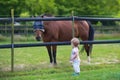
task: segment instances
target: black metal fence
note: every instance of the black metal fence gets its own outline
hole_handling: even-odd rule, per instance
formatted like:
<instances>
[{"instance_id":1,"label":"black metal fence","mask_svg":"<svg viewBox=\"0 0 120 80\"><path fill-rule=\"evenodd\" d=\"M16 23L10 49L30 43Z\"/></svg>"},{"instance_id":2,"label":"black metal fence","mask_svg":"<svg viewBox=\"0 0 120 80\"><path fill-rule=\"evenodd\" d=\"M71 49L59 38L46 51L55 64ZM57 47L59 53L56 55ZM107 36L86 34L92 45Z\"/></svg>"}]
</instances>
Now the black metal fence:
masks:
<instances>
[{"instance_id":1,"label":"black metal fence","mask_svg":"<svg viewBox=\"0 0 120 80\"><path fill-rule=\"evenodd\" d=\"M102 21L100 20L105 21L120 21L120 18L94 18L84 17L63 17L49 18L43 18L45 19L39 18L14 18L13 20L13 16L12 18L0 18L0 21L4 21L2 22L6 21L7 22L11 22L12 24L11 32L13 33L13 22L16 21L37 21L41 20L46 21L51 21L66 20L73 20L73 19L74 18L74 20L83 20L96 21ZM27 44L14 44L13 41L14 40L12 36L11 38L11 44L4 45L0 45L0 48L12 48L11 51L11 56L12 54L11 59L11 70L14 71L14 48L21 47L31 47L40 46L55 45L68 45L71 43L69 42L60 42L52 43L54 42L48 43L41 43ZM85 41L80 43L83 44L99 44L114 43L120 43L120 40L113 40L109 41L108 40L104 41ZM13 34L12 35L13 37Z\"/></svg>"},{"instance_id":2,"label":"black metal fence","mask_svg":"<svg viewBox=\"0 0 120 80\"><path fill-rule=\"evenodd\" d=\"M110 27L106 26L94 26L95 32L98 33L120 33L120 26L108 26ZM33 34L33 28L31 24L31 26L23 25L21 26L14 26L14 34L19 34L24 35L29 34ZM11 33L11 26L3 25L4 26L0 26L0 34L7 34L7 35Z\"/></svg>"},{"instance_id":3,"label":"black metal fence","mask_svg":"<svg viewBox=\"0 0 120 80\"><path fill-rule=\"evenodd\" d=\"M15 44L14 43L14 48L18 48L31 47L45 46L56 45L70 45L70 42L48 42L44 43L38 43L24 44ZM107 44L120 43L120 40L103 40L99 41L100 40L96 41L81 41L80 44ZM0 45L0 49L8 48L12 48L13 46L12 44L7 44L5 45Z\"/></svg>"},{"instance_id":4,"label":"black metal fence","mask_svg":"<svg viewBox=\"0 0 120 80\"><path fill-rule=\"evenodd\" d=\"M42 21L40 20L47 21L52 21L67 20L73 20L73 19L74 18L74 20L83 20L96 21L105 21L103 22L108 21L120 21L120 18L97 18L85 17L56 17L54 18L43 18L45 19L41 18L14 18L14 21L17 22L24 22L25 23L29 21L29 22L33 21L37 21L39 20ZM14 33L17 34L29 34L33 33L32 23L31 25L22 25L24 24L20 25L14 26ZM120 26L108 26L110 27L106 26L94 26L96 32L103 33L109 32L109 33L113 32L120 33ZM6 33L10 34L11 32L11 28L10 24L12 20L12 18L0 18L0 23L2 22L6 22L4 25L0 25L0 34L8 34Z\"/></svg>"}]
</instances>

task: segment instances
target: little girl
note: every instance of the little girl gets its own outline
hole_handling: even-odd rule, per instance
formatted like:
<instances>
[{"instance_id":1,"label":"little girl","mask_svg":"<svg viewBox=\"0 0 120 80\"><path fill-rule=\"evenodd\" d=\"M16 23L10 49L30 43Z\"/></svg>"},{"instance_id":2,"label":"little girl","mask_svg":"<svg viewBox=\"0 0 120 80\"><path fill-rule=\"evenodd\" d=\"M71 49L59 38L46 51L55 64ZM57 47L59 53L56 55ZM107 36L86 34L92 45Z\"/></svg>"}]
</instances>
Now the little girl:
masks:
<instances>
[{"instance_id":1,"label":"little girl","mask_svg":"<svg viewBox=\"0 0 120 80\"><path fill-rule=\"evenodd\" d=\"M79 39L75 38L74 37L71 41L72 49L70 60L70 63L72 63L73 67L75 73L73 75L75 76L80 74L80 62L79 51L78 47L80 42Z\"/></svg>"}]
</instances>

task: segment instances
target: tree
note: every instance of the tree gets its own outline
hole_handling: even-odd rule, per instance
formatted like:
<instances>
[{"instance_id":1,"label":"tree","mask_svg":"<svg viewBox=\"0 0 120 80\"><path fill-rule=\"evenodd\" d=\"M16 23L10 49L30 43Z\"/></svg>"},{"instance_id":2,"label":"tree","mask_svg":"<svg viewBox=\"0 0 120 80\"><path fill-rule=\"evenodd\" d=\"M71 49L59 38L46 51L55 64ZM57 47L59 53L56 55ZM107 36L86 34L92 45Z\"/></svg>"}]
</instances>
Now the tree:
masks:
<instances>
[{"instance_id":1,"label":"tree","mask_svg":"<svg viewBox=\"0 0 120 80\"><path fill-rule=\"evenodd\" d=\"M45 13L50 13L55 15L59 15L70 16L72 11L74 11L76 16L89 15L110 15L117 16L115 15L119 16L120 12L119 9L120 11L120 1L118 0L71 0L73 1L69 0L0 0L0 15L10 16L10 10L13 8L15 11L15 15L19 16L22 13L28 13L30 15L39 15Z\"/></svg>"},{"instance_id":2,"label":"tree","mask_svg":"<svg viewBox=\"0 0 120 80\"><path fill-rule=\"evenodd\" d=\"M117 14L119 9L120 9L120 7L117 6L120 6L120 1L118 0L91 0L93 1L89 0L71 0L73 1L67 0L55 0L56 3L58 8L58 14L61 15L70 14L70 13L73 9L75 13L75 15L79 16L80 15L115 15Z\"/></svg>"},{"instance_id":3,"label":"tree","mask_svg":"<svg viewBox=\"0 0 120 80\"><path fill-rule=\"evenodd\" d=\"M4 1L6 0L1 0L0 3L0 13L1 11L0 15L5 15L6 16L7 14L7 17L10 16L10 10L13 9L15 10L15 15L19 16L22 12L23 13L27 12L31 15L39 15L46 12L48 13L57 14L57 7L55 5L54 0L10 0Z\"/></svg>"},{"instance_id":4,"label":"tree","mask_svg":"<svg viewBox=\"0 0 120 80\"><path fill-rule=\"evenodd\" d=\"M16 15L17 13L16 8L18 1L16 0L4 1L6 0L0 0L0 15L5 17L6 15L7 17L10 16L10 10L13 8L15 8Z\"/></svg>"},{"instance_id":5,"label":"tree","mask_svg":"<svg viewBox=\"0 0 120 80\"><path fill-rule=\"evenodd\" d=\"M55 5L54 0L28 0L30 1L26 0L25 1L26 7L26 11L28 11L30 15L39 15L44 13L48 13L57 14L57 9Z\"/></svg>"}]
</instances>

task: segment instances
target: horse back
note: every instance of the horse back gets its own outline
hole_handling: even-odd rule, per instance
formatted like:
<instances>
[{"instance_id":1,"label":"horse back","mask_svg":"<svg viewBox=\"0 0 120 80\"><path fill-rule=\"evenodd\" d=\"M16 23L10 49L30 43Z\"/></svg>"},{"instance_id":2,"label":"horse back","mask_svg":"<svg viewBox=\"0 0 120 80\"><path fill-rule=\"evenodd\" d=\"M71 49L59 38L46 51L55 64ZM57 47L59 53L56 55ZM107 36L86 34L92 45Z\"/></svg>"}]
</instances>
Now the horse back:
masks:
<instances>
[{"instance_id":1,"label":"horse back","mask_svg":"<svg viewBox=\"0 0 120 80\"><path fill-rule=\"evenodd\" d=\"M43 36L44 39L43 40L47 42L51 41L49 42L54 41L70 41L72 37L72 21L51 21L51 23L50 21L48 25L48 22L46 26L45 24L45 27L46 31Z\"/></svg>"},{"instance_id":2,"label":"horse back","mask_svg":"<svg viewBox=\"0 0 120 80\"><path fill-rule=\"evenodd\" d=\"M50 42L61 41L70 41L72 38L72 33L73 35L72 30L72 21L50 21L49 24L48 22L46 26L45 24L45 29L46 31L43 36L44 39L42 39L46 42ZM89 26L86 21L75 21L74 28L75 32L74 30L74 35L75 37L79 37L83 40L87 40L89 35Z\"/></svg>"},{"instance_id":3,"label":"horse back","mask_svg":"<svg viewBox=\"0 0 120 80\"><path fill-rule=\"evenodd\" d=\"M60 41L70 41L72 37L72 21L59 21L58 23L59 27L58 25L59 30L59 34L58 39Z\"/></svg>"}]
</instances>

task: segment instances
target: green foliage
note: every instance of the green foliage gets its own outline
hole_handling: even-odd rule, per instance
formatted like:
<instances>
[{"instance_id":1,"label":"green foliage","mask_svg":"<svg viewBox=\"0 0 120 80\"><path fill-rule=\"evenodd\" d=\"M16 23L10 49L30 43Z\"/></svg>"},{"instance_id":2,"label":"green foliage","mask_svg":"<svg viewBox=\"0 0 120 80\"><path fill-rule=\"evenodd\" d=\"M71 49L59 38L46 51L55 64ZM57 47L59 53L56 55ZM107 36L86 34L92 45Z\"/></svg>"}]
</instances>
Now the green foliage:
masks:
<instances>
[{"instance_id":1,"label":"green foliage","mask_svg":"<svg viewBox=\"0 0 120 80\"><path fill-rule=\"evenodd\" d=\"M5 41L9 40L8 39L7 37L0 34L0 42Z\"/></svg>"},{"instance_id":2,"label":"green foliage","mask_svg":"<svg viewBox=\"0 0 120 80\"><path fill-rule=\"evenodd\" d=\"M54 0L28 0L30 1L26 0L25 1L26 6L25 4L26 9L30 14L31 15L37 15L41 14L46 13L56 14L57 12L57 8L55 6Z\"/></svg>"},{"instance_id":3,"label":"green foliage","mask_svg":"<svg viewBox=\"0 0 120 80\"><path fill-rule=\"evenodd\" d=\"M76 16L85 15L109 15L117 17L119 17L120 11L119 13L120 7L119 8L120 4L120 1L118 0L71 0L73 1L67 0L28 0L30 1L26 0L0 0L0 15L6 16L10 16L10 10L13 8L15 11L15 15L19 15L18 16L23 13L29 13L29 15L39 15L45 13L50 13L55 15L59 15L70 16L72 11L74 11Z\"/></svg>"}]
</instances>

